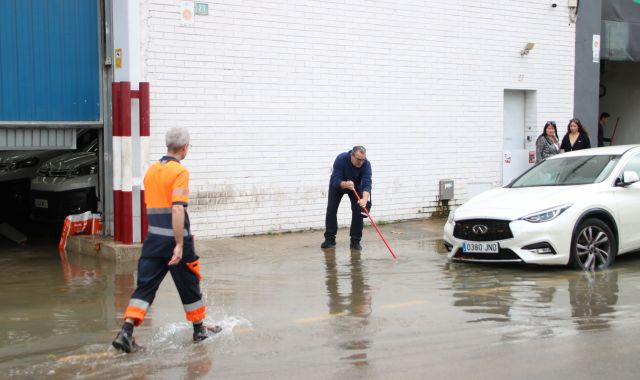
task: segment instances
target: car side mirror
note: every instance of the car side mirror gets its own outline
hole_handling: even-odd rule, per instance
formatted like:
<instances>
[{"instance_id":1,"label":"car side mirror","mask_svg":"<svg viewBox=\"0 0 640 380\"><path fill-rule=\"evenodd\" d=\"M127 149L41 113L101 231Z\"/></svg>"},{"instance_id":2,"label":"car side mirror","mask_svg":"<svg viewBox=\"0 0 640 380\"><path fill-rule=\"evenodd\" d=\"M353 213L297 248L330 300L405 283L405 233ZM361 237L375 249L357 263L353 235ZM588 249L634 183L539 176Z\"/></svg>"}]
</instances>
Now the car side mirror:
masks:
<instances>
[{"instance_id":1,"label":"car side mirror","mask_svg":"<svg viewBox=\"0 0 640 380\"><path fill-rule=\"evenodd\" d=\"M640 179L636 171L624 171L622 176L622 180L618 182L619 187L620 186L628 186L639 181L640 181Z\"/></svg>"}]
</instances>

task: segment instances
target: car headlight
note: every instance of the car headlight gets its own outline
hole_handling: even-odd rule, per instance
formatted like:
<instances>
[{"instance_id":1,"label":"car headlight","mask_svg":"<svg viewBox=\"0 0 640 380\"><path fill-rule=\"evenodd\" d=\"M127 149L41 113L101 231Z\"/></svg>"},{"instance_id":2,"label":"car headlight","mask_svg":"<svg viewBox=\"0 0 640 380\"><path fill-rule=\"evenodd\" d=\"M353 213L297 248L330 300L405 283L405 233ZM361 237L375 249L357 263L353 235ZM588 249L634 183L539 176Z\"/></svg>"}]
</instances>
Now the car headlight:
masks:
<instances>
[{"instance_id":1,"label":"car headlight","mask_svg":"<svg viewBox=\"0 0 640 380\"><path fill-rule=\"evenodd\" d=\"M448 216L447 223L452 225L455 224L455 210L451 210Z\"/></svg>"},{"instance_id":2,"label":"car headlight","mask_svg":"<svg viewBox=\"0 0 640 380\"><path fill-rule=\"evenodd\" d=\"M97 164L95 163L91 163L93 164L90 164L79 167L71 172L70 175L71 176L87 175L94 174L97 172Z\"/></svg>"},{"instance_id":3,"label":"car headlight","mask_svg":"<svg viewBox=\"0 0 640 380\"><path fill-rule=\"evenodd\" d=\"M521 217L520 220L524 220L533 223L540 223L550 221L557 217L570 207L573 205L571 204L565 204L540 211Z\"/></svg>"}]
</instances>

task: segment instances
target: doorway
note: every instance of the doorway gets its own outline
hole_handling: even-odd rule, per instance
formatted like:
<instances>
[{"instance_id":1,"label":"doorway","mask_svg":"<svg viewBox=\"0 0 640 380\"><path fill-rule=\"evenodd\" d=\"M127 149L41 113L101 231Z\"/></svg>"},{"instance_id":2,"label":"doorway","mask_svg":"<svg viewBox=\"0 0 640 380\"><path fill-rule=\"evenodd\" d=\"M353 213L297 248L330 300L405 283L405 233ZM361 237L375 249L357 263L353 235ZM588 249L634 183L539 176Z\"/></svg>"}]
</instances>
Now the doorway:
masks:
<instances>
[{"instance_id":1,"label":"doorway","mask_svg":"<svg viewBox=\"0 0 640 380\"><path fill-rule=\"evenodd\" d=\"M611 140L610 144L606 141L605 145L614 145L636 144L640 143L640 128L636 127L640 124L640 111L637 105L637 100L640 95L640 62L601 61L602 67L600 81L600 91L599 112L608 112L611 116L608 124L603 125L604 137ZM591 146L595 146L593 140Z\"/></svg>"},{"instance_id":2,"label":"doorway","mask_svg":"<svg viewBox=\"0 0 640 380\"><path fill-rule=\"evenodd\" d=\"M535 128L536 122L535 118L537 105L536 104L536 92L528 90L504 90L503 117L503 138L502 181L503 186L507 184L535 164Z\"/></svg>"}]
</instances>

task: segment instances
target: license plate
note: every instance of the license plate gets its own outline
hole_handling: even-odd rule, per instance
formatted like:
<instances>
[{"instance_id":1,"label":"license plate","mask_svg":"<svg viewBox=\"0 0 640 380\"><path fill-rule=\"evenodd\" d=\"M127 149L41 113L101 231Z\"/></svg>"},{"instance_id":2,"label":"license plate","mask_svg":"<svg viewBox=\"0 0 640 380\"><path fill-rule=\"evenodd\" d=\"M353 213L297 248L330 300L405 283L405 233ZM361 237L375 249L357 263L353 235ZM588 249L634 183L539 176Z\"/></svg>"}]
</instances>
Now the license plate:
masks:
<instances>
[{"instance_id":1,"label":"license plate","mask_svg":"<svg viewBox=\"0 0 640 380\"><path fill-rule=\"evenodd\" d=\"M462 249L464 253L499 253L499 242L463 242Z\"/></svg>"},{"instance_id":2,"label":"license plate","mask_svg":"<svg viewBox=\"0 0 640 380\"><path fill-rule=\"evenodd\" d=\"M34 199L34 203L35 207L42 208L48 208L48 201L45 199Z\"/></svg>"}]
</instances>

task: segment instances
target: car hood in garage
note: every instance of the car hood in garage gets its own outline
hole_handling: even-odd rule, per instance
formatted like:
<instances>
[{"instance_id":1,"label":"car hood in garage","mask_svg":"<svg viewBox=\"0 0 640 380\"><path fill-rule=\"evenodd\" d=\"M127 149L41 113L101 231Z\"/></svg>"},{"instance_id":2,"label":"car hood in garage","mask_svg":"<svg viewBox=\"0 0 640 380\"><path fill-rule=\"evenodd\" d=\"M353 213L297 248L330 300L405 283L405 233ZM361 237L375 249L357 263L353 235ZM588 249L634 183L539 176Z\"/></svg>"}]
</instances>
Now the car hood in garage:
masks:
<instances>
[{"instance_id":1,"label":"car hood in garage","mask_svg":"<svg viewBox=\"0 0 640 380\"><path fill-rule=\"evenodd\" d=\"M52 159L44 163L40 169L40 171L56 171L71 170L90 164L97 162L98 158L96 153L92 152L75 152L73 153L69 153Z\"/></svg>"}]
</instances>

